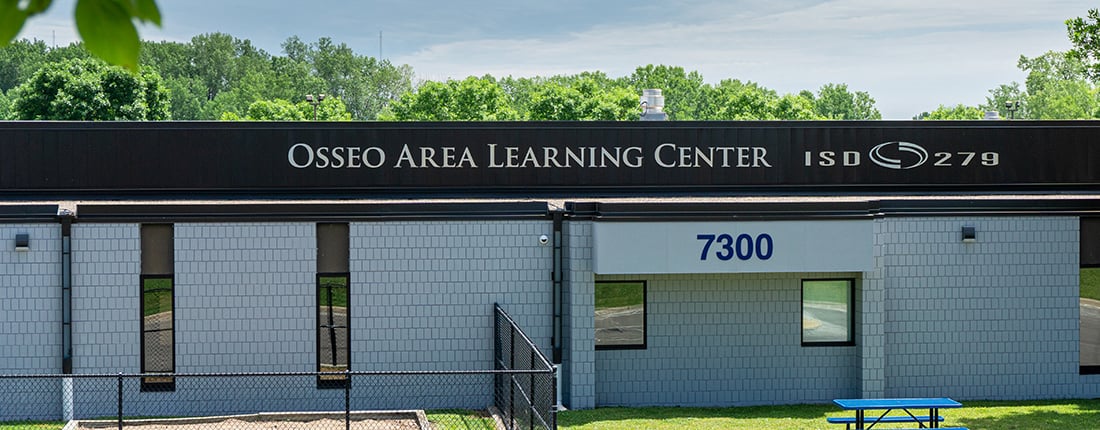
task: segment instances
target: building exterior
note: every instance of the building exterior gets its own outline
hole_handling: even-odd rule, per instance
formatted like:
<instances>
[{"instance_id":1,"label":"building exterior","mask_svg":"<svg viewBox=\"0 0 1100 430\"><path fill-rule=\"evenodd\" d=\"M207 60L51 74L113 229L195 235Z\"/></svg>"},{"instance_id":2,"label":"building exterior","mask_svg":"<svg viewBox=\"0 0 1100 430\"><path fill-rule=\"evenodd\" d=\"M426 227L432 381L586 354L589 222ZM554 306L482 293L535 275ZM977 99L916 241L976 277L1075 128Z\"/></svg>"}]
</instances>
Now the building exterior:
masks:
<instances>
[{"instance_id":1,"label":"building exterior","mask_svg":"<svg viewBox=\"0 0 1100 430\"><path fill-rule=\"evenodd\" d=\"M1100 296L1100 224L1100 122L514 123L435 124L8 123L0 131L0 374L269 372L492 369L493 365L492 305L499 302L560 368L560 403L570 408L628 405L713 406L826 402L836 397L947 396L959 399L1091 398L1100 396ZM20 405L37 405L43 417L110 415L110 403L66 399L61 386L20 396ZM134 391L172 397L201 410L201 395L169 377L149 376ZM300 397L340 396L320 381L278 403L267 393L253 395L275 409L292 409Z\"/></svg>"}]
</instances>

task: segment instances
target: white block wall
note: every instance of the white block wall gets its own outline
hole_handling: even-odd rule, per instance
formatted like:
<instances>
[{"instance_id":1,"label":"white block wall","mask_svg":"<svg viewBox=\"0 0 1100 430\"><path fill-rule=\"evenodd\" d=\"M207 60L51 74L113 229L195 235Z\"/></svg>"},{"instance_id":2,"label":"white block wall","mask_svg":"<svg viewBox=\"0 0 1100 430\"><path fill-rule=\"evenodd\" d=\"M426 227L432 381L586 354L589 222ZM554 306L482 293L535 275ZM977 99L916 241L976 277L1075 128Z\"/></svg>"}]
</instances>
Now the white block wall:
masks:
<instances>
[{"instance_id":1,"label":"white block wall","mask_svg":"<svg viewBox=\"0 0 1100 430\"><path fill-rule=\"evenodd\" d=\"M487 370L493 368L493 302L499 302L548 355L551 330L551 246L538 244L539 235L552 234L549 221L464 221L351 223L351 367L355 370ZM175 310L176 372L186 373L316 371L316 223L175 223ZM74 373L137 373L140 369L140 229L138 224L74 224ZM178 379L175 393L140 393L136 380L126 382L128 410L135 414L170 403L172 410L157 409L154 414L238 413L259 410L300 410L331 409L344 398L342 390L319 390L313 377L294 380ZM457 385L449 392L429 393L443 407L460 398L468 407L484 407L491 399L490 377L431 381L355 380L353 397L358 408L401 407L402 396L423 396L424 386ZM89 380L78 383L77 416L100 416L113 414L114 380ZM392 387L385 396L377 396L377 384L405 383L404 392Z\"/></svg>"},{"instance_id":2,"label":"white block wall","mask_svg":"<svg viewBox=\"0 0 1100 430\"><path fill-rule=\"evenodd\" d=\"M0 277L5 281L0 283L0 346L0 374L43 373L61 372L61 323L60 224L0 224ZM30 251L15 251L15 235L24 233L30 235Z\"/></svg>"},{"instance_id":3,"label":"white block wall","mask_svg":"<svg viewBox=\"0 0 1100 430\"><path fill-rule=\"evenodd\" d=\"M140 233L138 224L73 224L72 229L72 299L73 373L135 373L140 371L140 286Z\"/></svg>"},{"instance_id":4,"label":"white block wall","mask_svg":"<svg viewBox=\"0 0 1100 430\"><path fill-rule=\"evenodd\" d=\"M623 405L716 406L769 404L817 403L836 398L859 397L859 371L856 346L801 347L802 314L801 303L801 279L854 278L858 283L859 273L805 273L798 274L617 275L597 276L597 280L647 280L647 349L596 350L596 401L598 406Z\"/></svg>"},{"instance_id":5,"label":"white block wall","mask_svg":"<svg viewBox=\"0 0 1100 430\"><path fill-rule=\"evenodd\" d=\"M61 373L61 323L60 224L0 224L0 375ZM17 379L0 379L0 421L6 418L29 419L56 419L59 411L60 394L58 381ZM30 239L30 251L15 251L15 235L27 233Z\"/></svg>"},{"instance_id":6,"label":"white block wall","mask_svg":"<svg viewBox=\"0 0 1100 430\"><path fill-rule=\"evenodd\" d=\"M563 252L563 282L565 291L563 303L563 361L561 370L562 400L565 406L572 409L588 409L596 406L595 351L594 303L593 242L593 223L588 221L566 222L563 227L563 234L565 245Z\"/></svg>"},{"instance_id":7,"label":"white block wall","mask_svg":"<svg viewBox=\"0 0 1100 430\"><path fill-rule=\"evenodd\" d=\"M353 327L353 368L359 370L469 370L493 368L493 302L499 302L548 357L550 352L552 247L538 242L540 235L552 235L552 223L548 221L437 221L433 222L397 222L355 223L351 225L351 251Z\"/></svg>"},{"instance_id":8,"label":"white block wall","mask_svg":"<svg viewBox=\"0 0 1100 430\"><path fill-rule=\"evenodd\" d=\"M186 373L203 372L316 371L316 280L315 223L254 223L184 224L175 224L175 253L176 371Z\"/></svg>"},{"instance_id":9,"label":"white block wall","mask_svg":"<svg viewBox=\"0 0 1100 430\"><path fill-rule=\"evenodd\" d=\"M1079 259L1079 220L1075 217L941 217L933 218L886 218L881 236L885 290L886 318L885 322L886 396L946 396L962 399L1026 399L1100 396L1100 376L1079 376ZM961 243L960 232L962 225L976 226L977 242Z\"/></svg>"}]
</instances>

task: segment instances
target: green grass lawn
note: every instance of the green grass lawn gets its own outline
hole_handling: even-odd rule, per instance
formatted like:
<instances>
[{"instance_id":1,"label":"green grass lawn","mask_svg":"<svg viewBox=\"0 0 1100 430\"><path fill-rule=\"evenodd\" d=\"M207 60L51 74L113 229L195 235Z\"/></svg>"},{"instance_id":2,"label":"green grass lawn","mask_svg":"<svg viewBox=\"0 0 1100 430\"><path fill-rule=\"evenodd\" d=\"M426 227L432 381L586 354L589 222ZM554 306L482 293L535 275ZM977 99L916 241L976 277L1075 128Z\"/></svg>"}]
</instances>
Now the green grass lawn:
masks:
<instances>
[{"instance_id":1,"label":"green grass lawn","mask_svg":"<svg viewBox=\"0 0 1100 430\"><path fill-rule=\"evenodd\" d=\"M61 422L0 422L0 430L59 430L64 427L65 423Z\"/></svg>"},{"instance_id":2,"label":"green grass lawn","mask_svg":"<svg viewBox=\"0 0 1100 430\"><path fill-rule=\"evenodd\" d=\"M845 426L826 424L825 418L831 416L851 416L851 412L843 411L833 405L792 405L786 406L735 407L729 408L688 408L666 407L634 408L601 408L590 410L563 411L558 414L558 428L568 430L679 430L683 429L780 430L843 430ZM963 426L973 430L1100 430L1100 399L1016 402L963 401L964 408L941 410L945 426ZM438 429L489 430L494 429L492 420L482 413L467 411L442 410L427 412L427 417ZM60 430L65 423L16 423L0 423L0 430ZM883 430L899 427L879 425Z\"/></svg>"},{"instance_id":3,"label":"green grass lawn","mask_svg":"<svg viewBox=\"0 0 1100 430\"><path fill-rule=\"evenodd\" d=\"M559 428L573 430L680 429L791 430L844 430L844 425L833 425L825 422L826 416L851 416L852 412L845 412L832 405L795 405L783 406L721 408L600 408L592 410L564 411L558 415ZM1084 400L1013 402L963 402L964 407L960 409L940 410L945 419L944 425L961 426L974 430L1090 430L1100 428L1100 399ZM880 425L885 430L899 427Z\"/></svg>"}]
</instances>

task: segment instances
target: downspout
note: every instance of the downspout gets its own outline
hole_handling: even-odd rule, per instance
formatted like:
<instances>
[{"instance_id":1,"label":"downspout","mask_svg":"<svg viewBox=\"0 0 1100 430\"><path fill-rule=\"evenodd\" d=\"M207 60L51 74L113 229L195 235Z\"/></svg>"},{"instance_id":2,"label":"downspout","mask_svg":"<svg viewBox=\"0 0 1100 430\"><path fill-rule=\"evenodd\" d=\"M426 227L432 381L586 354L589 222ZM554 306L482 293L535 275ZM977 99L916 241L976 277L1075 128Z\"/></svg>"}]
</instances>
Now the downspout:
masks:
<instances>
[{"instance_id":1,"label":"downspout","mask_svg":"<svg viewBox=\"0 0 1100 430\"><path fill-rule=\"evenodd\" d=\"M61 225L61 312L62 348L61 352L62 364L61 370L63 374L72 374L72 358L73 354L72 337L72 260L71 227L74 217L73 212L67 209L61 209L58 214ZM62 379L61 399L62 417L66 422L73 419L74 411L74 404L73 379L68 377Z\"/></svg>"},{"instance_id":2,"label":"downspout","mask_svg":"<svg viewBox=\"0 0 1100 430\"><path fill-rule=\"evenodd\" d=\"M563 286L563 234L562 236L564 212L556 209L552 214L553 219L552 260L552 304L553 310L552 333L552 361L555 368L557 385L556 390L557 397L556 402L557 407L561 410L562 400L562 377L561 372L563 336L563 299L564 295Z\"/></svg>"}]
</instances>

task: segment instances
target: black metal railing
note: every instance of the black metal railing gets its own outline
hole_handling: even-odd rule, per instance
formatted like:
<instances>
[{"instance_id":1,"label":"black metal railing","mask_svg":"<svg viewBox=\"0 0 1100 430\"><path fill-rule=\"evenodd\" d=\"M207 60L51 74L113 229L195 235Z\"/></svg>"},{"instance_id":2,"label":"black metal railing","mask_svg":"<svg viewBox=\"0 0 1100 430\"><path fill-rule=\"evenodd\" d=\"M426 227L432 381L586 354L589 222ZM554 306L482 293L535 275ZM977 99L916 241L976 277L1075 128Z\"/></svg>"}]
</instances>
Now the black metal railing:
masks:
<instances>
[{"instance_id":1,"label":"black metal railing","mask_svg":"<svg viewBox=\"0 0 1100 430\"><path fill-rule=\"evenodd\" d=\"M494 375L495 383L494 404L503 420L503 425L508 429L556 429L556 413L557 381L554 367L524 333L514 321L499 305L495 305L495 364L497 371L503 372Z\"/></svg>"}]
</instances>

